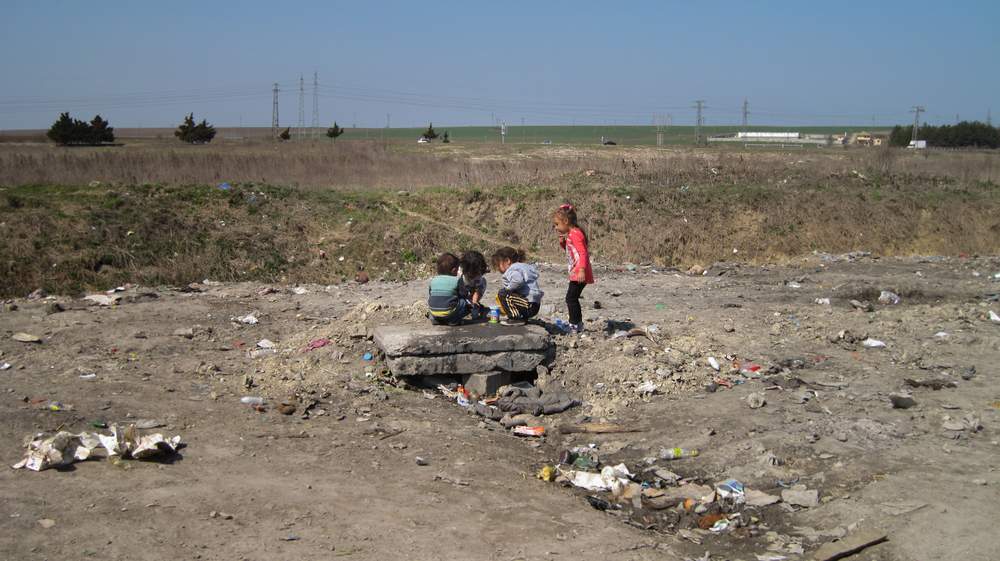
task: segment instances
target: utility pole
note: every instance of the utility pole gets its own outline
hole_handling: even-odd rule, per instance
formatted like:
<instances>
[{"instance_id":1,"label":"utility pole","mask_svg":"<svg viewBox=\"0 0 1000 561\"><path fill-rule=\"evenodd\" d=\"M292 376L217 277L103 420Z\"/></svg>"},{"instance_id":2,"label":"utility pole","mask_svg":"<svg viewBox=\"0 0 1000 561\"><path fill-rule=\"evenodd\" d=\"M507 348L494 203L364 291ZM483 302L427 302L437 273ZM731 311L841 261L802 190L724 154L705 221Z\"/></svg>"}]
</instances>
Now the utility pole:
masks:
<instances>
[{"instance_id":1,"label":"utility pole","mask_svg":"<svg viewBox=\"0 0 1000 561\"><path fill-rule=\"evenodd\" d=\"M694 108L697 110L696 125L696 144L700 146L703 142L702 137L702 127L704 123L703 114L703 110L705 109L704 100L695 100L695 104Z\"/></svg>"},{"instance_id":2,"label":"utility pole","mask_svg":"<svg viewBox=\"0 0 1000 561\"><path fill-rule=\"evenodd\" d=\"M272 92L273 92L272 124L272 138L277 138L279 125L279 109L278 100L279 88L278 83L274 83Z\"/></svg>"},{"instance_id":3,"label":"utility pole","mask_svg":"<svg viewBox=\"0 0 1000 561\"><path fill-rule=\"evenodd\" d=\"M318 73L314 71L313 93L312 122L311 120L312 133L312 137L317 138L320 124L319 117L318 79Z\"/></svg>"},{"instance_id":4,"label":"utility pole","mask_svg":"<svg viewBox=\"0 0 1000 561\"><path fill-rule=\"evenodd\" d=\"M920 114L926 110L923 106L913 106L910 112L915 114L914 123L912 129L911 141L915 141L918 139L919 121Z\"/></svg>"},{"instance_id":5,"label":"utility pole","mask_svg":"<svg viewBox=\"0 0 1000 561\"><path fill-rule=\"evenodd\" d=\"M656 145L661 147L664 143L663 122L663 115L654 115L654 122L656 129Z\"/></svg>"},{"instance_id":6,"label":"utility pole","mask_svg":"<svg viewBox=\"0 0 1000 561\"><path fill-rule=\"evenodd\" d=\"M392 114L388 113L386 115L386 124L385 128L388 129L390 128L391 119L391 115Z\"/></svg>"},{"instance_id":7,"label":"utility pole","mask_svg":"<svg viewBox=\"0 0 1000 561\"><path fill-rule=\"evenodd\" d=\"M304 86L304 77L300 74L299 102L298 107L298 119L296 135L297 138L301 139L304 132L305 125L304 108L305 91Z\"/></svg>"},{"instance_id":8,"label":"utility pole","mask_svg":"<svg viewBox=\"0 0 1000 561\"><path fill-rule=\"evenodd\" d=\"M743 103L742 110L742 126L744 129L748 127L748 123L749 107L747 98L745 98Z\"/></svg>"},{"instance_id":9,"label":"utility pole","mask_svg":"<svg viewBox=\"0 0 1000 561\"><path fill-rule=\"evenodd\" d=\"M988 108L986 116L986 122L987 126L992 126L991 115L991 110L992 109Z\"/></svg>"}]
</instances>

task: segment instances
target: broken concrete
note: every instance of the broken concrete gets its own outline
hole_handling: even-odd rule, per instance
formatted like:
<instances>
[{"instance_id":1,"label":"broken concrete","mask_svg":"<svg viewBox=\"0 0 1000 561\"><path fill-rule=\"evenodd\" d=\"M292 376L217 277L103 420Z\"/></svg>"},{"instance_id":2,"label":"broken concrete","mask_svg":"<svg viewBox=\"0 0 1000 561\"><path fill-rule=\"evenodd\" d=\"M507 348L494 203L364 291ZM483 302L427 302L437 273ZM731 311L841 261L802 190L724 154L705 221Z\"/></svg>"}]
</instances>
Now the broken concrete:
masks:
<instances>
[{"instance_id":1,"label":"broken concrete","mask_svg":"<svg viewBox=\"0 0 1000 561\"><path fill-rule=\"evenodd\" d=\"M494 324L473 324L453 327L441 326L413 327L409 326L382 326L375 329L374 334L375 341L387 357L439 355L461 353L488 353L514 351L544 351L551 345L548 333L541 327L532 325L506 326Z\"/></svg>"},{"instance_id":2,"label":"broken concrete","mask_svg":"<svg viewBox=\"0 0 1000 561\"><path fill-rule=\"evenodd\" d=\"M495 395L502 386L510 384L511 380L511 376L509 372L487 372L483 373L476 373L463 376L463 386L470 392L475 395Z\"/></svg>"},{"instance_id":3,"label":"broken concrete","mask_svg":"<svg viewBox=\"0 0 1000 561\"><path fill-rule=\"evenodd\" d=\"M469 375L497 372L534 372L537 366L550 361L552 349L548 334L542 327L529 325L509 326L490 324L474 324L454 327L440 326L413 327L383 326L374 330L374 339L385 355L387 365L395 376ZM495 377L482 381L484 388L500 378Z\"/></svg>"}]
</instances>

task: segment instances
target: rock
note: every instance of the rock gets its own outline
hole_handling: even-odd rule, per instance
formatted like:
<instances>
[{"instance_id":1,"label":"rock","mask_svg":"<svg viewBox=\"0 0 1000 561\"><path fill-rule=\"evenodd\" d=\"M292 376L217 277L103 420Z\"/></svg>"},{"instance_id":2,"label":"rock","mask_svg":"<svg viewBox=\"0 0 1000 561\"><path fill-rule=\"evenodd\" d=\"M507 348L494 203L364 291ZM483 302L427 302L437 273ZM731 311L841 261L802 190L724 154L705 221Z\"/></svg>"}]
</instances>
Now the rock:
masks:
<instances>
[{"instance_id":1,"label":"rock","mask_svg":"<svg viewBox=\"0 0 1000 561\"><path fill-rule=\"evenodd\" d=\"M508 351L542 351L548 348L551 340L544 328L532 325L510 326L502 326L486 324L473 324L454 327L442 326L409 327L405 326L382 326L375 329L374 335L375 341L387 357L437 355L461 353L488 353Z\"/></svg>"},{"instance_id":2,"label":"rock","mask_svg":"<svg viewBox=\"0 0 1000 561\"><path fill-rule=\"evenodd\" d=\"M359 284L367 284L370 280L368 273L364 271L359 271L355 277L355 281Z\"/></svg>"},{"instance_id":3,"label":"rock","mask_svg":"<svg viewBox=\"0 0 1000 561\"><path fill-rule=\"evenodd\" d=\"M289 403L281 403L277 408L278 412L284 415L291 415L295 413L296 409L296 405Z\"/></svg>"},{"instance_id":4,"label":"rock","mask_svg":"<svg viewBox=\"0 0 1000 561\"><path fill-rule=\"evenodd\" d=\"M870 546L886 541L888 535L879 530L872 528L860 530L853 534L845 538L825 544L815 551L812 557L813 561L834 561L845 558L861 551Z\"/></svg>"},{"instance_id":5,"label":"rock","mask_svg":"<svg viewBox=\"0 0 1000 561\"><path fill-rule=\"evenodd\" d=\"M89 301L96 305L103 306L112 306L119 302L122 297L117 295L97 294L84 296L83 300Z\"/></svg>"},{"instance_id":6,"label":"rock","mask_svg":"<svg viewBox=\"0 0 1000 561\"><path fill-rule=\"evenodd\" d=\"M761 507L770 505L781 501L781 498L777 496L768 494L758 490L752 489L745 489L745 499L748 506Z\"/></svg>"},{"instance_id":7,"label":"rock","mask_svg":"<svg viewBox=\"0 0 1000 561\"><path fill-rule=\"evenodd\" d=\"M492 396L497 394L499 388L511 382L511 376L509 372L485 372L483 373L476 373L463 376L463 386L470 392L475 395L484 396Z\"/></svg>"},{"instance_id":8,"label":"rock","mask_svg":"<svg viewBox=\"0 0 1000 561\"><path fill-rule=\"evenodd\" d=\"M416 465L421 466L425 466L430 465L428 461L421 457L417 456L416 458L415 456L415 461Z\"/></svg>"},{"instance_id":9,"label":"rock","mask_svg":"<svg viewBox=\"0 0 1000 561\"><path fill-rule=\"evenodd\" d=\"M52 528L55 524L55 520L46 518L37 520L38 525L46 529Z\"/></svg>"},{"instance_id":10,"label":"rock","mask_svg":"<svg viewBox=\"0 0 1000 561\"><path fill-rule=\"evenodd\" d=\"M728 333L731 333L735 331L735 327L733 321L728 319L723 322L723 330Z\"/></svg>"},{"instance_id":11,"label":"rock","mask_svg":"<svg viewBox=\"0 0 1000 561\"><path fill-rule=\"evenodd\" d=\"M862 311L867 312L873 312L874 308L871 303L867 302L862 302L855 300L850 300L850 304L855 308Z\"/></svg>"},{"instance_id":12,"label":"rock","mask_svg":"<svg viewBox=\"0 0 1000 561\"><path fill-rule=\"evenodd\" d=\"M808 490L801 486L796 486L792 488L782 490L781 497L783 501L791 505L812 508L818 506L819 502L818 490Z\"/></svg>"},{"instance_id":13,"label":"rock","mask_svg":"<svg viewBox=\"0 0 1000 561\"><path fill-rule=\"evenodd\" d=\"M467 353L438 355L422 357L418 356L405 356L386 359L386 363L393 374L397 376L413 376L455 374L470 374L494 371L517 372L530 372L546 360L548 354L541 352L527 352L514 351L487 354Z\"/></svg>"},{"instance_id":14,"label":"rock","mask_svg":"<svg viewBox=\"0 0 1000 561\"><path fill-rule=\"evenodd\" d=\"M848 436L846 432L841 431L835 434L835 437L838 441L843 442L847 442L848 440Z\"/></svg>"},{"instance_id":15,"label":"rock","mask_svg":"<svg viewBox=\"0 0 1000 561\"><path fill-rule=\"evenodd\" d=\"M911 396L899 394L891 394L889 397L894 409L908 409L914 407L917 403Z\"/></svg>"},{"instance_id":16,"label":"rock","mask_svg":"<svg viewBox=\"0 0 1000 561\"><path fill-rule=\"evenodd\" d=\"M705 274L705 267L696 264L691 266L685 273L691 276L699 276Z\"/></svg>"},{"instance_id":17,"label":"rock","mask_svg":"<svg viewBox=\"0 0 1000 561\"><path fill-rule=\"evenodd\" d=\"M30 334L22 332L17 332L12 335L12 340L25 343L40 343L43 341L40 337Z\"/></svg>"},{"instance_id":18,"label":"rock","mask_svg":"<svg viewBox=\"0 0 1000 561\"><path fill-rule=\"evenodd\" d=\"M178 328L173 331L174 336L182 337L188 339L192 339L194 336L194 332L193 328Z\"/></svg>"},{"instance_id":19,"label":"rock","mask_svg":"<svg viewBox=\"0 0 1000 561\"><path fill-rule=\"evenodd\" d=\"M751 409L757 409L762 407L766 404L766 400L764 392L753 392L746 397L746 401Z\"/></svg>"},{"instance_id":20,"label":"rock","mask_svg":"<svg viewBox=\"0 0 1000 561\"><path fill-rule=\"evenodd\" d=\"M56 302L51 302L46 305L45 312L46 314L50 315L58 313L65 311L65 309L60 303Z\"/></svg>"}]
</instances>

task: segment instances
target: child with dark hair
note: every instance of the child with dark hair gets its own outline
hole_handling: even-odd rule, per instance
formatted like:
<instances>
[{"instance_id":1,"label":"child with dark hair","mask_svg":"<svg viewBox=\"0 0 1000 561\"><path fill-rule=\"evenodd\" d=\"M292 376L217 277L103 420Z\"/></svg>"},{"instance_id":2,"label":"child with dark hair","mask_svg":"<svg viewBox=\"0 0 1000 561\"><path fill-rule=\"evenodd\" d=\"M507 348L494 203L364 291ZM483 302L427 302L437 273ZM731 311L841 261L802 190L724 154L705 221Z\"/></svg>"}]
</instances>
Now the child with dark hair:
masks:
<instances>
[{"instance_id":1,"label":"child with dark hair","mask_svg":"<svg viewBox=\"0 0 1000 561\"><path fill-rule=\"evenodd\" d=\"M525 254L523 250L506 247L502 247L493 254L491 260L493 267L502 272L502 288L498 291L497 302L501 309L501 313L507 317L507 323L522 322L533 317L538 314L543 293L538 286L539 273L535 267L524 262Z\"/></svg>"},{"instance_id":2,"label":"child with dark hair","mask_svg":"<svg viewBox=\"0 0 1000 561\"><path fill-rule=\"evenodd\" d=\"M569 277L569 285L566 296L566 300L572 332L578 333L584 330L580 297L586 285L594 283L594 278L589 256L587 235L578 224L576 209L571 204L562 204L553 214L553 226L559 237L560 246L565 250L567 254Z\"/></svg>"},{"instance_id":3,"label":"child with dark hair","mask_svg":"<svg viewBox=\"0 0 1000 561\"><path fill-rule=\"evenodd\" d=\"M460 296L460 280L458 275L459 259L453 253L444 253L439 256L436 263L437 275L431 279L429 288L428 305L432 322L436 324L446 324L455 325L461 322L462 318L468 314L468 302Z\"/></svg>"},{"instance_id":4,"label":"child with dark hair","mask_svg":"<svg viewBox=\"0 0 1000 561\"><path fill-rule=\"evenodd\" d=\"M484 315L481 302L486 290L487 285L484 275L488 270L485 258L482 253L475 251L465 251L459 259L460 296L468 301L469 307L473 319L478 319Z\"/></svg>"}]
</instances>

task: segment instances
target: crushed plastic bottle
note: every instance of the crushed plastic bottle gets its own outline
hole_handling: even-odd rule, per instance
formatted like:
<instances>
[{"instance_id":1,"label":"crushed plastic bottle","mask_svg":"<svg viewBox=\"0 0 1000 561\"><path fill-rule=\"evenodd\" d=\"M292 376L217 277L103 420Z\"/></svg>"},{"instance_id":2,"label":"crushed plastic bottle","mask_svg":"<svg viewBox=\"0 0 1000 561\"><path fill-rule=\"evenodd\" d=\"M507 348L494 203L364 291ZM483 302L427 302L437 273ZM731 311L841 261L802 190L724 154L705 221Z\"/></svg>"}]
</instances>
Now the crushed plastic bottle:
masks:
<instances>
[{"instance_id":1,"label":"crushed plastic bottle","mask_svg":"<svg viewBox=\"0 0 1000 561\"><path fill-rule=\"evenodd\" d=\"M247 405L258 406L264 404L264 398L255 396L245 396L240 399L240 402Z\"/></svg>"},{"instance_id":2,"label":"crushed plastic bottle","mask_svg":"<svg viewBox=\"0 0 1000 561\"><path fill-rule=\"evenodd\" d=\"M661 448L659 455L660 459L667 460L681 459L683 458L696 457L699 455L699 451L695 449L685 449L677 447L673 448Z\"/></svg>"}]
</instances>

